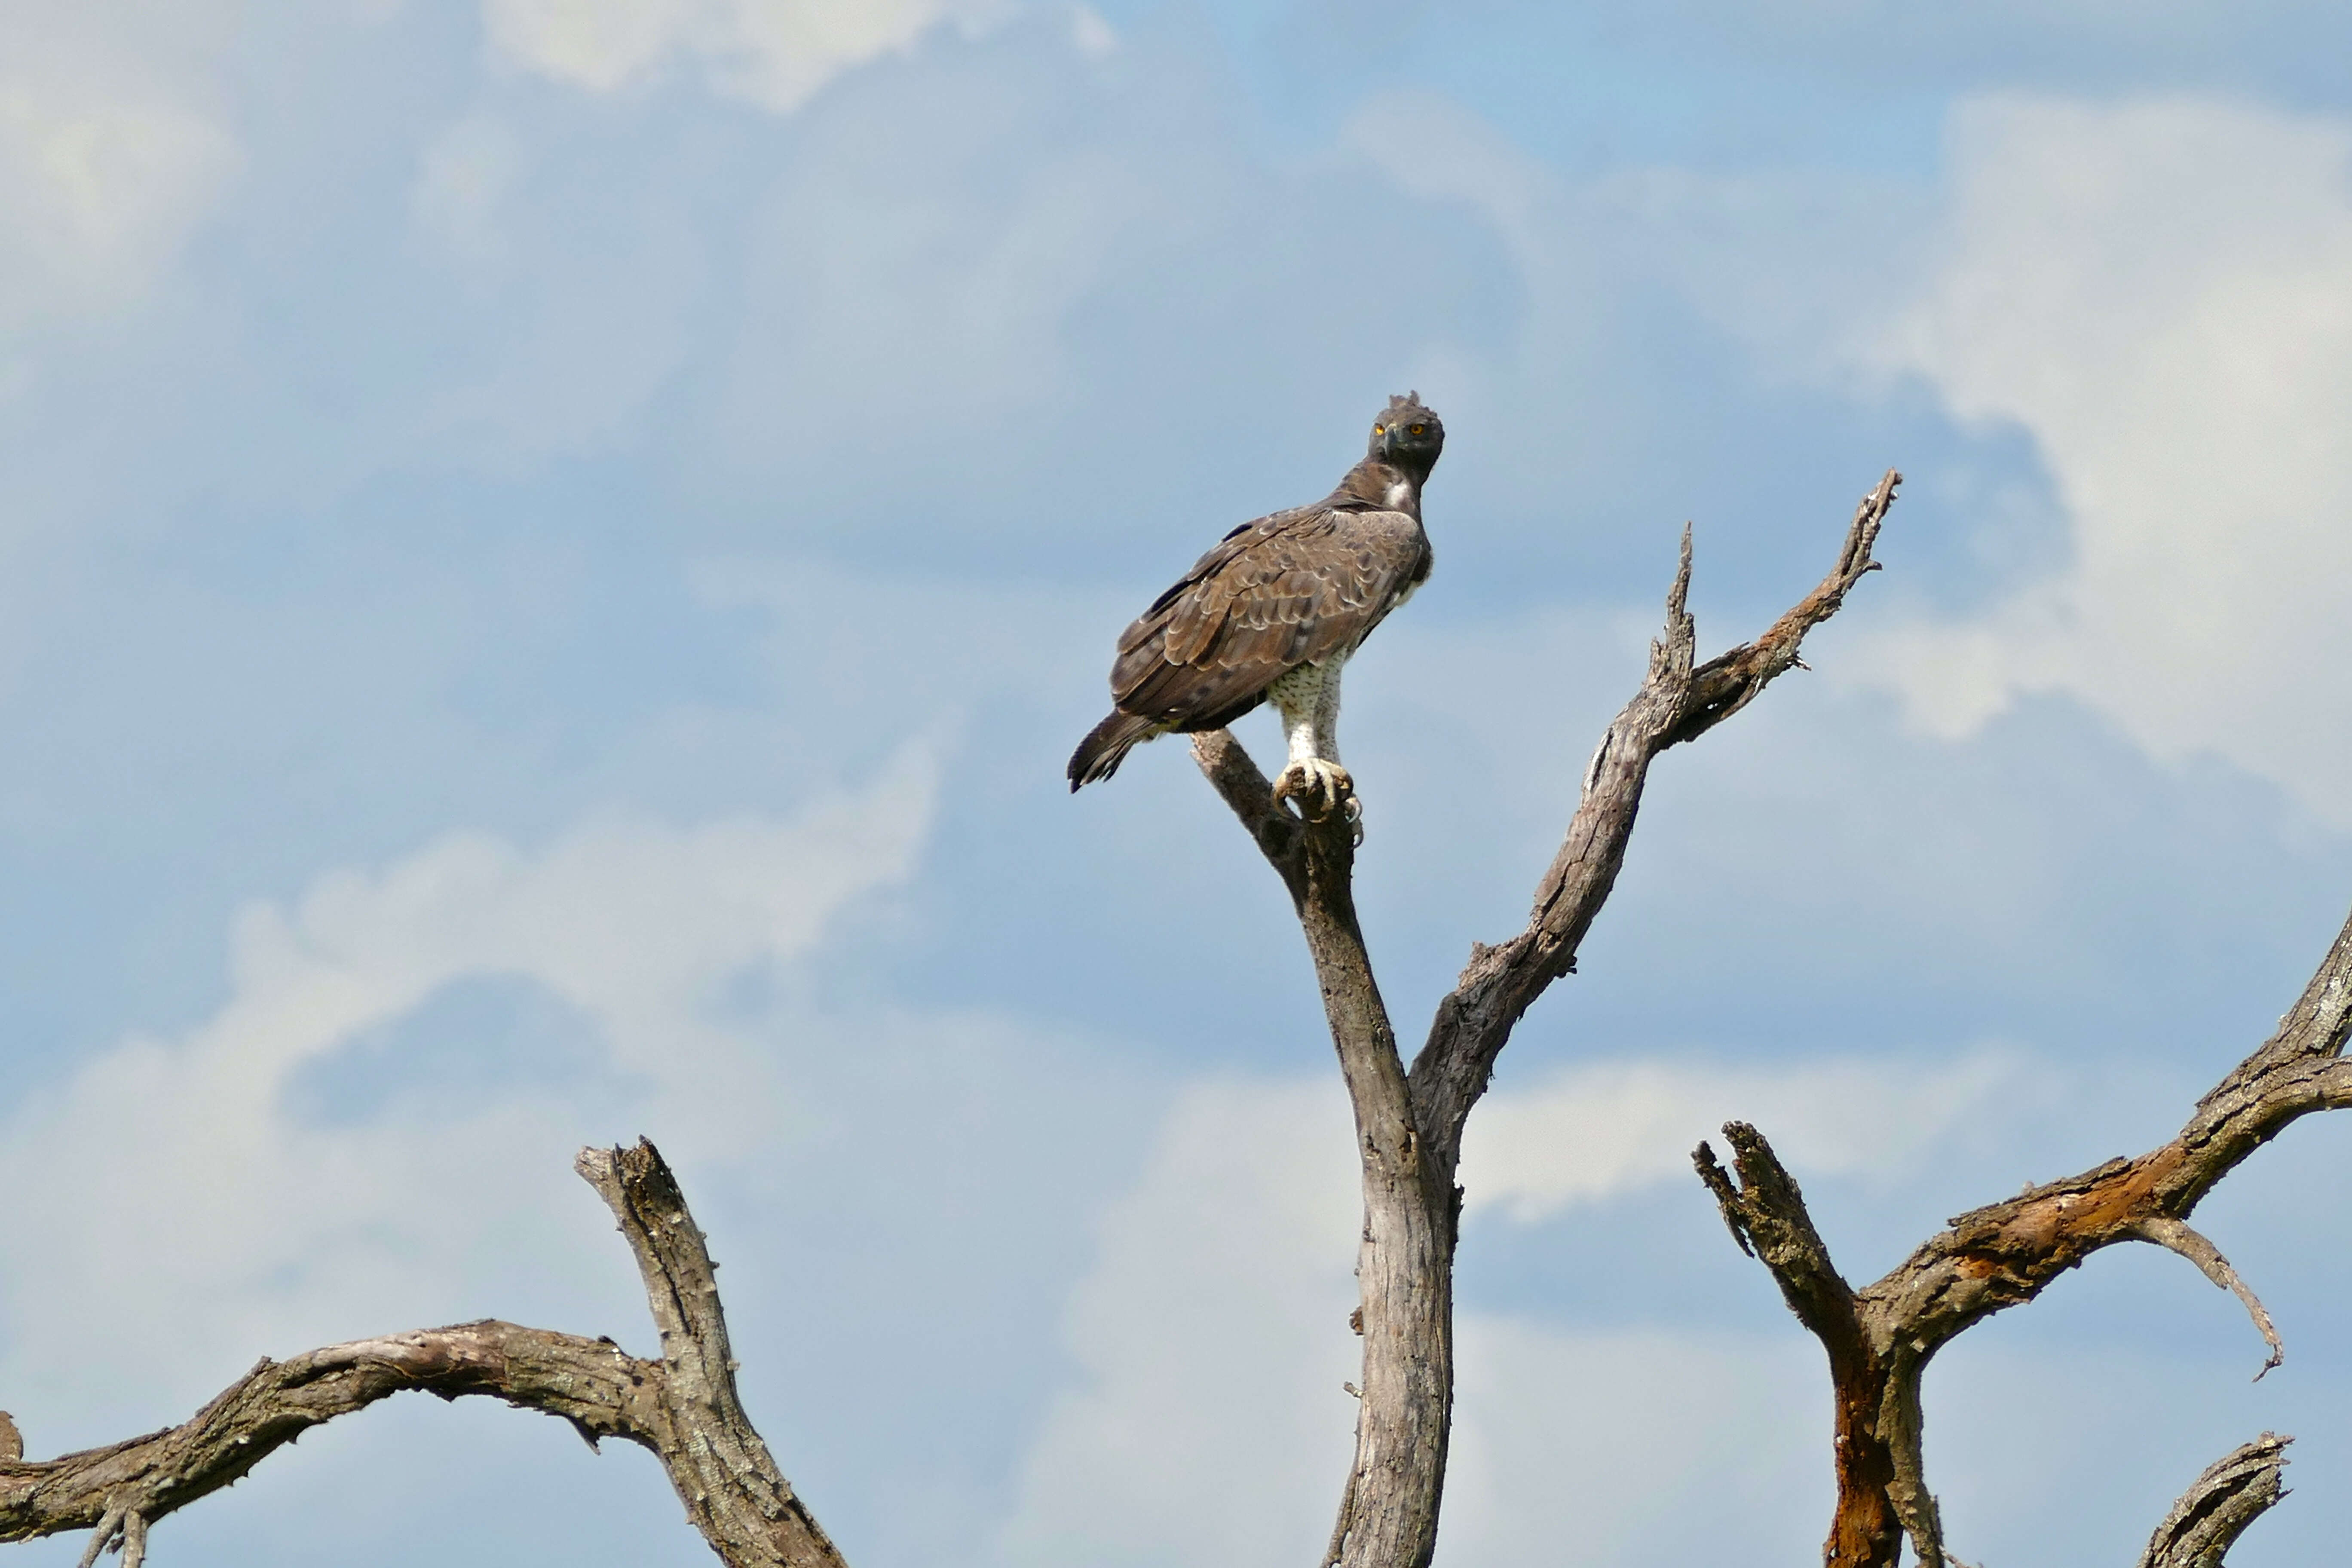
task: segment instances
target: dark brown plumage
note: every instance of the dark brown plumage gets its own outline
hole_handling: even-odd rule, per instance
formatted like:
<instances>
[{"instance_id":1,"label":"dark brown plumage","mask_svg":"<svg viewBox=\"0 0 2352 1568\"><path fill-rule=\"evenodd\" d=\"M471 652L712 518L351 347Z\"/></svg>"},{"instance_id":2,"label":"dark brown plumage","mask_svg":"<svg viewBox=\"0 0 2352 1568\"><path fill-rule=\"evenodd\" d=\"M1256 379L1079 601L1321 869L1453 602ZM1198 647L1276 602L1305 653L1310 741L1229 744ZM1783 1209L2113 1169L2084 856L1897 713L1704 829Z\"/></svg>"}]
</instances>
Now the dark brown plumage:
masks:
<instances>
[{"instance_id":1,"label":"dark brown plumage","mask_svg":"<svg viewBox=\"0 0 2352 1568\"><path fill-rule=\"evenodd\" d=\"M1337 771L1333 736L1339 667L1370 630L1429 575L1432 553L1420 520L1420 490L1442 450L1444 432L1437 416L1410 394L1393 398L1375 422L1367 455L1323 501L1268 515L1234 530L1122 633L1109 681L1116 709L1081 742L1066 768L1072 790L1112 774L1131 747L1158 734L1221 729L1273 695L1291 733L1293 770L1318 761Z\"/></svg>"}]
</instances>

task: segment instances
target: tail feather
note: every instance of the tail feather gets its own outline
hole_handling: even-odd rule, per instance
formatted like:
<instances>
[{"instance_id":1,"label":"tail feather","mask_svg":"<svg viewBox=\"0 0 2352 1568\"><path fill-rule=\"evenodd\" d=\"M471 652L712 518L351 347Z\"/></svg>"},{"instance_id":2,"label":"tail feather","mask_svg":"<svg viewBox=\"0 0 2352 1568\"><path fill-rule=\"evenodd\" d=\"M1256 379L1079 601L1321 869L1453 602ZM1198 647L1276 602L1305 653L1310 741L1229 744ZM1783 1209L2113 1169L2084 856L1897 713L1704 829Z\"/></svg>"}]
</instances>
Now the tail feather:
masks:
<instances>
[{"instance_id":1,"label":"tail feather","mask_svg":"<svg viewBox=\"0 0 2352 1568\"><path fill-rule=\"evenodd\" d=\"M1111 777L1129 751L1137 744L1160 732L1160 726L1148 718L1115 710L1087 735L1070 759L1066 772L1073 793L1085 784Z\"/></svg>"}]
</instances>

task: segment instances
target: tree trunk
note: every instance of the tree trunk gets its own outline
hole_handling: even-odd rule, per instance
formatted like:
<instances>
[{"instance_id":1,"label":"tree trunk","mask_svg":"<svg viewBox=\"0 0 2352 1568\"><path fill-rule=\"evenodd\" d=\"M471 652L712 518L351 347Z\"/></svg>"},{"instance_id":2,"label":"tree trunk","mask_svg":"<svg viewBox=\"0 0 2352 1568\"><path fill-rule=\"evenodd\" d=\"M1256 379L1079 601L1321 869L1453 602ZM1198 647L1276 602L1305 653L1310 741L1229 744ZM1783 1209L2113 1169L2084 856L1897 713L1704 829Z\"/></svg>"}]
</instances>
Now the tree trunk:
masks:
<instances>
[{"instance_id":1,"label":"tree trunk","mask_svg":"<svg viewBox=\"0 0 2352 1568\"><path fill-rule=\"evenodd\" d=\"M1365 1341L1356 1450L1324 1568L1425 1568L1434 1551L1451 1427L1454 1375L1453 1276L1461 1195L1454 1184L1464 1129L1518 1018L1556 979L1574 971L1577 949L1615 885L1652 761L1664 750L1703 735L1795 666L1804 635L1837 611L1848 591L1876 565L1870 553L1901 478L1891 470L1859 506L1830 574L1757 640L1695 667L1695 628L1686 609L1692 544L1686 528L1661 635L1641 688L1600 740L1560 851L1539 882L1528 927L1500 946L1476 945L1455 987L1440 1004L1423 1050L1406 1072L1352 905L1355 801L1347 790L1314 816L1293 815L1228 731L1194 736L1195 761L1283 879L1302 925L1354 1114L1364 1199L1356 1323Z\"/></svg>"}]
</instances>

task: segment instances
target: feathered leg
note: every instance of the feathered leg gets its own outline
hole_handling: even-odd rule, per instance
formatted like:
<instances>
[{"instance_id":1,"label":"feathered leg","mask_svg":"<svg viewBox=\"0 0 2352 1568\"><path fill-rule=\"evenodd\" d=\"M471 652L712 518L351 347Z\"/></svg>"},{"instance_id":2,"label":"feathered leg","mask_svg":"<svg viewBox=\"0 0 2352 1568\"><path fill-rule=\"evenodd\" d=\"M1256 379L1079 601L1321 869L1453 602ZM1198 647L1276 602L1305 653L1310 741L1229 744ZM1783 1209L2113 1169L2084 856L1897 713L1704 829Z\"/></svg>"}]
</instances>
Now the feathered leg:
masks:
<instances>
[{"instance_id":1,"label":"feathered leg","mask_svg":"<svg viewBox=\"0 0 2352 1568\"><path fill-rule=\"evenodd\" d=\"M1308 815L1320 817L1344 810L1352 822L1360 814L1351 777L1339 762L1335 733L1340 701L1341 655L1320 665L1304 665L1284 675L1267 691L1280 714L1288 745L1289 762L1274 784L1276 799L1298 797Z\"/></svg>"}]
</instances>

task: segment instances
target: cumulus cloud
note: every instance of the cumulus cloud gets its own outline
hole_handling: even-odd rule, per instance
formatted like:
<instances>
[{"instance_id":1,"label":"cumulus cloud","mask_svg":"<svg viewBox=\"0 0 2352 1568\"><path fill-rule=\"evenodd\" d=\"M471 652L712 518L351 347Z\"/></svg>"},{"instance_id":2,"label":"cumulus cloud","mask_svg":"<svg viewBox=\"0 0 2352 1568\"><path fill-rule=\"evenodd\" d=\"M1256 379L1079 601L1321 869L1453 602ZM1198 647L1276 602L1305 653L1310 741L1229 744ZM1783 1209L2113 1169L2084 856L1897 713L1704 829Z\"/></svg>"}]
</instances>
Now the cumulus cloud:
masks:
<instances>
[{"instance_id":1,"label":"cumulus cloud","mask_svg":"<svg viewBox=\"0 0 2352 1568\"><path fill-rule=\"evenodd\" d=\"M366 1105L320 1124L314 1073L355 1049L383 1051L390 1029L467 983L509 981L551 1001L554 1028L574 1027L596 1072L631 1081L633 1112L687 1155L729 1156L772 1131L787 1086L720 1004L730 977L803 955L850 899L908 875L929 814L929 763L911 752L860 796L821 802L789 822L746 816L686 829L618 819L583 826L535 855L483 834L451 834L379 870L326 874L290 907L257 904L238 917L231 943L231 993L216 1013L181 1037L129 1038L55 1090L24 1104L0 1134L0 1250L26 1261L7 1281L8 1382L23 1392L86 1384L90 1366L164 1390L202 1390L235 1359L448 1314L455 1285L482 1267L565 1276L597 1242L564 1173L571 1147L619 1130L584 1126L570 1084L484 1080L469 1058L498 1054L439 1046L391 1076L431 1114L395 1117Z\"/></svg>"},{"instance_id":2,"label":"cumulus cloud","mask_svg":"<svg viewBox=\"0 0 2352 1568\"><path fill-rule=\"evenodd\" d=\"M1192 1086L1171 1106L1141 1182L1103 1216L1100 1259L1070 1303L1067 1336L1084 1383L1057 1401L1024 1461L1021 1504L1002 1542L1008 1560L1048 1564L1297 1562L1316 1551L1352 1443L1353 1404L1340 1385L1357 1373L1356 1342L1348 1331L1357 1209L1349 1110L1337 1084L1224 1082Z\"/></svg>"},{"instance_id":3,"label":"cumulus cloud","mask_svg":"<svg viewBox=\"0 0 2352 1568\"><path fill-rule=\"evenodd\" d=\"M1959 419L2020 426L2035 442L2070 525L2070 560L1977 616L1912 624L1881 639L1874 656L1920 722L1941 733L1965 735L2024 693L2061 692L2088 702L2162 758L2209 751L2282 784L2337 825L2352 824L2352 696L2336 675L2352 574L2352 451L2341 436L2352 417L2352 121L2179 97L2108 105L2002 97L1962 106L1950 126L1951 190L1937 248L1917 295L1862 352L1871 365L1923 378Z\"/></svg>"},{"instance_id":4,"label":"cumulus cloud","mask_svg":"<svg viewBox=\"0 0 2352 1568\"><path fill-rule=\"evenodd\" d=\"M977 21L983 9L954 0L485 0L484 19L492 48L517 65L591 91L608 92L640 85L682 66L699 71L715 91L778 112L791 111L843 71L911 45L933 26L954 16Z\"/></svg>"},{"instance_id":5,"label":"cumulus cloud","mask_svg":"<svg viewBox=\"0 0 2352 1568\"><path fill-rule=\"evenodd\" d=\"M1177 1098L1137 1187L1105 1212L1096 1268L1074 1294L1066 1330L1080 1382L1058 1399L1025 1458L1021 1506L1000 1543L1007 1559L1025 1563L1271 1563L1297 1560L1320 1544L1351 1447L1355 1405L1340 1385L1359 1372L1360 1342L1347 1331L1360 1202L1348 1106L1336 1081L1197 1083ZM1814 1499L1789 1484L1809 1427L1787 1413L1814 1397L1812 1352L1727 1336L1651 1329L1595 1332L1466 1314L1461 1325L1461 1424L1447 1553L1456 1563L1511 1562L1558 1551L1563 1507L1579 1521L1570 1562L1621 1562L1635 1542L1664 1562L1696 1541L1666 1518L1692 1490L1728 1497L1751 1528L1801 1542L1816 1522ZM1989 1054L1937 1075L1840 1061L1732 1072L1607 1064L1489 1100L1474 1117L1464 1176L1471 1199L1532 1220L1564 1205L1688 1178L1688 1148L1727 1110L1768 1118L1790 1164L1807 1174L1883 1168L1927 1150L2011 1070Z\"/></svg>"}]
</instances>

